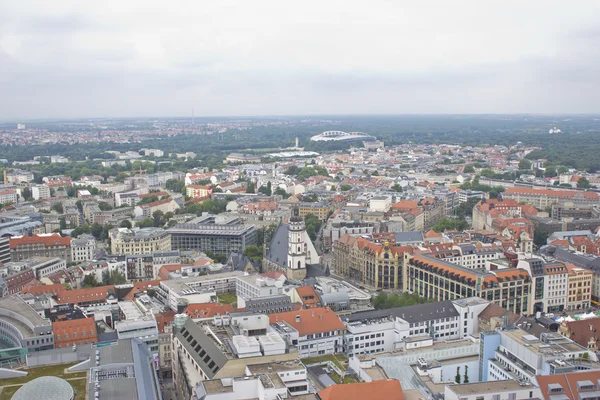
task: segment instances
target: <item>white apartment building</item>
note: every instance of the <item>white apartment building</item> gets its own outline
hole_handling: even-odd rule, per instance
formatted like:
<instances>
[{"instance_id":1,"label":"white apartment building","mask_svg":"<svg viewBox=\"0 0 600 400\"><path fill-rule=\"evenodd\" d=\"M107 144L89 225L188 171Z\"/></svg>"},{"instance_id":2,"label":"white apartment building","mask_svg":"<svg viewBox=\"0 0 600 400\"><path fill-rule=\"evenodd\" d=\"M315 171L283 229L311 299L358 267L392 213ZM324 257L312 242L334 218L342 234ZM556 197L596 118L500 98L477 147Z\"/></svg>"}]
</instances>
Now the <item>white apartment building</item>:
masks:
<instances>
[{"instance_id":1,"label":"white apartment building","mask_svg":"<svg viewBox=\"0 0 600 400\"><path fill-rule=\"evenodd\" d=\"M16 189L12 188L0 188L0 204L12 203L16 203L17 201L17 194Z\"/></svg>"},{"instance_id":2,"label":"white apartment building","mask_svg":"<svg viewBox=\"0 0 600 400\"><path fill-rule=\"evenodd\" d=\"M131 206L135 206L140 199L139 194L136 192L130 192L128 193L115 193L114 195L115 201L115 205L116 207L120 207L124 205Z\"/></svg>"},{"instance_id":3,"label":"white apartment building","mask_svg":"<svg viewBox=\"0 0 600 400\"><path fill-rule=\"evenodd\" d=\"M71 240L71 258L72 262L82 262L94 259L96 251L96 241L94 236L85 234Z\"/></svg>"},{"instance_id":4,"label":"white apartment building","mask_svg":"<svg viewBox=\"0 0 600 400\"><path fill-rule=\"evenodd\" d=\"M381 310L368 311L356 313L342 317L347 329L345 337L345 352L350 356L357 354L370 354L393 351L401 349L406 350L429 345L439 341L458 340L478 332L478 315L491 303L477 297L469 298L431 303Z\"/></svg>"},{"instance_id":5,"label":"white apartment building","mask_svg":"<svg viewBox=\"0 0 600 400\"><path fill-rule=\"evenodd\" d=\"M265 277L254 275L250 275L246 276L240 276L237 278L236 287L237 303L239 308L246 308L246 300L261 297L279 295L283 293L283 282L281 281Z\"/></svg>"},{"instance_id":6,"label":"white apartment building","mask_svg":"<svg viewBox=\"0 0 600 400\"><path fill-rule=\"evenodd\" d=\"M33 199L36 200L50 198L51 196L50 188L46 185L36 185L31 187L31 191Z\"/></svg>"},{"instance_id":7,"label":"white apartment building","mask_svg":"<svg viewBox=\"0 0 600 400\"><path fill-rule=\"evenodd\" d=\"M321 355L338 353L343 351L344 343L344 334L346 329L344 324L334 312L327 308L314 308L269 315L272 330L280 334L289 345L297 346L300 358L317 356Z\"/></svg>"}]
</instances>

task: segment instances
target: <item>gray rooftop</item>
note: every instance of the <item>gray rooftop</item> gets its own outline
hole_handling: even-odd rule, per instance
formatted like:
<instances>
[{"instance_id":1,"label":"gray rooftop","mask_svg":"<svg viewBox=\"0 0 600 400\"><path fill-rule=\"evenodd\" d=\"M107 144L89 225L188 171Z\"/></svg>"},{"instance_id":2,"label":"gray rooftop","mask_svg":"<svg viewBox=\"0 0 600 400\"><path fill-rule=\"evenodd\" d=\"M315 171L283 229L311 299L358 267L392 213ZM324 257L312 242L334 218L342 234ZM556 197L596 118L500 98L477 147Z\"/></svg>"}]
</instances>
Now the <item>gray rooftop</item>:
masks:
<instances>
[{"instance_id":1,"label":"gray rooftop","mask_svg":"<svg viewBox=\"0 0 600 400\"><path fill-rule=\"evenodd\" d=\"M289 225L283 223L278 226L269 245L269 248L266 257L268 260L280 266L285 267L287 266L288 247L289 233L288 235Z\"/></svg>"},{"instance_id":2,"label":"gray rooftop","mask_svg":"<svg viewBox=\"0 0 600 400\"><path fill-rule=\"evenodd\" d=\"M224 353L218 348L215 342L205 334L201 327L196 324L193 320L188 319L180 331L176 332L176 337L179 339L186 350L194 359L211 380L226 363L228 359ZM192 346L193 341L197 343Z\"/></svg>"},{"instance_id":3,"label":"gray rooftop","mask_svg":"<svg viewBox=\"0 0 600 400\"><path fill-rule=\"evenodd\" d=\"M421 304L409 306L392 308L381 310L365 311L343 316L342 319L347 322L353 322L367 319L382 318L392 316L396 318L400 318L410 323L421 322L436 319L454 317L460 316L450 300L446 301Z\"/></svg>"},{"instance_id":4,"label":"gray rooftop","mask_svg":"<svg viewBox=\"0 0 600 400\"><path fill-rule=\"evenodd\" d=\"M423 242L423 233L420 231L410 231L408 232L396 232L394 233L395 237L395 240L397 244L406 243L412 243Z\"/></svg>"},{"instance_id":5,"label":"gray rooftop","mask_svg":"<svg viewBox=\"0 0 600 400\"><path fill-rule=\"evenodd\" d=\"M93 348L90 357L91 368L88 383L88 397L91 399L95 398L95 390L99 391L99 400L123 398L156 400L160 399L158 379L151 354L147 346L140 339L122 339L111 345ZM96 355L100 356L96 367ZM100 388L95 387L97 382Z\"/></svg>"},{"instance_id":6,"label":"gray rooftop","mask_svg":"<svg viewBox=\"0 0 600 400\"><path fill-rule=\"evenodd\" d=\"M18 323L17 328L27 337L31 336L36 329L39 331L46 327L50 327L49 330L51 330L51 322L42 318L33 308L17 295L11 296L0 299L0 318L4 318L12 323L13 321Z\"/></svg>"}]
</instances>

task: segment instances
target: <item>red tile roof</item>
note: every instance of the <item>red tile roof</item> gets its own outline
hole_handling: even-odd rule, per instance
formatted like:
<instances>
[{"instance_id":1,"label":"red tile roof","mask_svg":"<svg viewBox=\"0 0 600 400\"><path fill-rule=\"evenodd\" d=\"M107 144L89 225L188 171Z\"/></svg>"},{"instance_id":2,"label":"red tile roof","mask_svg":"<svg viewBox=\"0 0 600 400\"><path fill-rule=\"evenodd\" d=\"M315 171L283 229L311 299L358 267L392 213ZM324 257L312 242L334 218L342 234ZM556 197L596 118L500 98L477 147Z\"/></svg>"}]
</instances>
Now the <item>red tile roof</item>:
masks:
<instances>
[{"instance_id":1,"label":"red tile roof","mask_svg":"<svg viewBox=\"0 0 600 400\"><path fill-rule=\"evenodd\" d=\"M65 289L57 294L57 302L60 304L76 303L96 300L102 300L106 298L109 293L114 293L114 286L110 285L109 286L105 286L90 288L84 288L80 289L70 290Z\"/></svg>"},{"instance_id":2,"label":"red tile roof","mask_svg":"<svg viewBox=\"0 0 600 400\"><path fill-rule=\"evenodd\" d=\"M332 385L318 392L318 397L322 400L362 400L366 399L373 400L405 400L402 388L399 381L395 379L388 379L369 382L365 382L346 384Z\"/></svg>"},{"instance_id":3,"label":"red tile roof","mask_svg":"<svg viewBox=\"0 0 600 400\"><path fill-rule=\"evenodd\" d=\"M271 325L280 321L287 323L298 331L300 336L304 336L311 334L334 331L335 330L344 330L345 326L337 315L328 308L314 308L309 309L268 315Z\"/></svg>"},{"instance_id":4,"label":"red tile roof","mask_svg":"<svg viewBox=\"0 0 600 400\"><path fill-rule=\"evenodd\" d=\"M65 287L61 284L52 284L50 285L42 285L25 287L22 291L22 293L27 294L31 294L37 296L44 294L50 294L55 295L60 292L65 290Z\"/></svg>"},{"instance_id":5,"label":"red tile roof","mask_svg":"<svg viewBox=\"0 0 600 400\"><path fill-rule=\"evenodd\" d=\"M539 189L517 188L507 188L505 192L506 195L533 195L546 196L560 198L565 198L570 199L579 196L589 200L600 200L600 194L595 192L580 191L572 190L559 190Z\"/></svg>"},{"instance_id":6,"label":"red tile roof","mask_svg":"<svg viewBox=\"0 0 600 400\"><path fill-rule=\"evenodd\" d=\"M93 343L97 342L97 331L94 318L88 318L58 321L52 323L55 345L56 348L70 346L74 344Z\"/></svg>"},{"instance_id":7,"label":"red tile roof","mask_svg":"<svg viewBox=\"0 0 600 400\"><path fill-rule=\"evenodd\" d=\"M42 244L47 247L58 246L70 246L71 242L71 237L63 237L57 233L53 233L53 234L12 237L9 240L9 244L11 249L17 248L18 246L36 244Z\"/></svg>"}]
</instances>

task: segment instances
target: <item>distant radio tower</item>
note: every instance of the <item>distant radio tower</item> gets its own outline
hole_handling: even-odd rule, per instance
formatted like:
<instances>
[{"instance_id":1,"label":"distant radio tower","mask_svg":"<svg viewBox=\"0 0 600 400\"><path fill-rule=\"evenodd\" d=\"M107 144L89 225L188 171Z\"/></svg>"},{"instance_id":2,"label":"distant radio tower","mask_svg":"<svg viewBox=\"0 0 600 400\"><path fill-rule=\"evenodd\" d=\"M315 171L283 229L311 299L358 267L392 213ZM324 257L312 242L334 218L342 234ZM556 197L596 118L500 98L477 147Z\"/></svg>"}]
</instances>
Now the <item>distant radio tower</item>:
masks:
<instances>
[{"instance_id":1,"label":"distant radio tower","mask_svg":"<svg viewBox=\"0 0 600 400\"><path fill-rule=\"evenodd\" d=\"M195 124L195 118L194 109L192 109L192 126L196 125Z\"/></svg>"}]
</instances>

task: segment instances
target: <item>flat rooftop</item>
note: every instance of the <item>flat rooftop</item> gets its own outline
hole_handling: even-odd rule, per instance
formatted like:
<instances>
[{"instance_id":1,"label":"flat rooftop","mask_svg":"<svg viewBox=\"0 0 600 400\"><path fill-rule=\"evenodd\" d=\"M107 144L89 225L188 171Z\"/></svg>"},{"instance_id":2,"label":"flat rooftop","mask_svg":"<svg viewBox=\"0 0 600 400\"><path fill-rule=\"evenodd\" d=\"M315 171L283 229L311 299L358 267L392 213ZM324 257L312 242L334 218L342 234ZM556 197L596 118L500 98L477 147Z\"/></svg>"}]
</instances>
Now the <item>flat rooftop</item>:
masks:
<instances>
[{"instance_id":1,"label":"flat rooftop","mask_svg":"<svg viewBox=\"0 0 600 400\"><path fill-rule=\"evenodd\" d=\"M588 351L584 347L557 333L547 333L547 343L543 342L535 336L521 329L509 329L502 331L505 335L538 354L553 354L558 351L561 352L565 352Z\"/></svg>"},{"instance_id":2,"label":"flat rooftop","mask_svg":"<svg viewBox=\"0 0 600 400\"><path fill-rule=\"evenodd\" d=\"M451 385L449 387L455 394L461 395L484 394L491 393L529 389L535 387L531 382L525 383L520 383L514 380L503 380L501 381L493 381L474 383Z\"/></svg>"},{"instance_id":3,"label":"flat rooftop","mask_svg":"<svg viewBox=\"0 0 600 400\"><path fill-rule=\"evenodd\" d=\"M289 361L277 363L265 363L249 365L247 367L252 374L260 374L274 372L282 372L293 371L301 369L305 369L304 364L298 360Z\"/></svg>"},{"instance_id":4,"label":"flat rooftop","mask_svg":"<svg viewBox=\"0 0 600 400\"><path fill-rule=\"evenodd\" d=\"M179 286L183 287L184 286L193 285L197 283L207 282L244 276L244 272L240 271L234 271L230 272L227 272L215 274L203 275L197 277L193 277L175 280L171 280L161 281L160 285L164 285L170 288L174 289Z\"/></svg>"},{"instance_id":5,"label":"flat rooftop","mask_svg":"<svg viewBox=\"0 0 600 400\"><path fill-rule=\"evenodd\" d=\"M51 322L42 318L36 311L19 296L14 295L0 299L0 317L4 316L16 319L20 317L26 318L34 327L40 327L51 326Z\"/></svg>"},{"instance_id":6,"label":"flat rooftop","mask_svg":"<svg viewBox=\"0 0 600 400\"><path fill-rule=\"evenodd\" d=\"M233 385L224 386L221 379L214 379L212 380L206 380L202 382L202 383L207 394L222 393L229 393L233 392Z\"/></svg>"}]
</instances>

